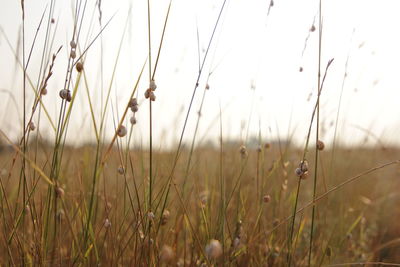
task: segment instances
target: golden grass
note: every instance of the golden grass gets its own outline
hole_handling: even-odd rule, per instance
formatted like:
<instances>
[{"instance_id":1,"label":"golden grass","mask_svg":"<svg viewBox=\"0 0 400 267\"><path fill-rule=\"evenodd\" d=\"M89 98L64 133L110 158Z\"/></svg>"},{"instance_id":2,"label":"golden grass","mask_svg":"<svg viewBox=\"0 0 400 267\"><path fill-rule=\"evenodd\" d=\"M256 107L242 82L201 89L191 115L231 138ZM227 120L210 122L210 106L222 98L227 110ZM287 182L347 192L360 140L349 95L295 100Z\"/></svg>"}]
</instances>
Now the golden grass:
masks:
<instances>
[{"instance_id":1,"label":"golden grass","mask_svg":"<svg viewBox=\"0 0 400 267\"><path fill-rule=\"evenodd\" d=\"M172 165L173 153L165 152L154 153L154 223L154 238L151 242L147 239L144 221L149 219L146 214L146 200L148 177L148 152L139 150L129 151L128 156L133 163L125 166L125 172L122 176L118 171L120 164L116 150L111 151L110 158L99 177L95 193L95 212L91 227L90 248L84 251L80 244L84 230L94 162L91 156L96 151L92 145L78 148L66 147L58 181L65 193L57 207L58 232L55 242L50 244L50 251L55 250L55 262L66 267L76 262L92 264L98 261L109 266L119 265L146 265L146 252L150 249L154 264L158 264L163 246L171 247L174 255L168 262L173 265L186 258L190 266L205 262L203 250L211 239L220 240L223 245L223 255L214 262L218 264L248 266L284 266L286 262L286 241L288 236L289 222L297 180L294 171L303 151L289 148L283 156L275 146L260 152L255 149L248 149L248 157L244 158L240 155L239 146L227 145L221 156L219 149L199 148L193 152L193 162L187 177L185 194L172 191L166 208L169 212L168 219L162 218L160 202ZM400 253L398 220L400 216L399 202L400 166L396 165L377 170L329 194L318 202L316 211L313 263L318 266L346 262L375 261L398 262ZM41 235L45 222L44 212L47 188L45 183L39 183L28 207L24 207L16 192L20 164L19 160L12 165L13 152L2 151L0 159L6 172L2 172L2 240L9 240L0 243L1 265L9 264L12 257L17 263L23 254L33 262L40 263L50 259L40 258L44 239ZM399 150L353 149L336 149L335 166L331 176L327 168L330 163L330 150L321 151L320 182L316 191L318 196L349 178L390 160L399 155ZM293 261L297 266L306 265L311 212L307 209L298 214L295 230ZM172 180L178 189L182 188L188 153L184 149ZM303 180L299 200L299 209L312 201L312 180ZM40 153L36 163L44 172L48 172L51 149L43 144L39 144ZM33 169L27 173L28 190L33 188L38 178ZM16 216L25 210L24 235L20 226L15 230ZM220 160L222 156L222 172L226 196L220 196ZM263 200L264 194L269 194L272 198L267 204ZM240 195L236 185L241 178ZM20 242L27 244L22 251ZM183 208L179 197L184 197ZM222 199L226 202L226 207L222 207ZM10 240L10 235L14 230L15 234ZM222 237L222 226L226 229Z\"/></svg>"}]
</instances>

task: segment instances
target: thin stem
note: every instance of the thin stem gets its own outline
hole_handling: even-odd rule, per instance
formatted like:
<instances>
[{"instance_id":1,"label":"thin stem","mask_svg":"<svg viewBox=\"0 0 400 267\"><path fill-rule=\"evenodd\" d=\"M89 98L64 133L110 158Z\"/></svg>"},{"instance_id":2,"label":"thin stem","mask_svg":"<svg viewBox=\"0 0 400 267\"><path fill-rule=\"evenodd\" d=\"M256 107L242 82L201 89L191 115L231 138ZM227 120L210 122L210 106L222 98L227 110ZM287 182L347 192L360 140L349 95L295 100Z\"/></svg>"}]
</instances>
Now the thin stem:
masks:
<instances>
[{"instance_id":1,"label":"thin stem","mask_svg":"<svg viewBox=\"0 0 400 267\"><path fill-rule=\"evenodd\" d=\"M149 97L149 186L148 207L149 213L152 212L152 208L153 174L153 138L152 115L152 101L153 101L152 97ZM150 5L150 0L147 0L148 22L148 55L149 61L148 65L149 69L149 88L146 90L152 91L151 85L152 79L152 67L151 62L152 64L151 53L151 28ZM150 238L152 223L152 218L149 218L148 229L148 245L149 249L148 260L148 264L152 265L151 250L151 238Z\"/></svg>"},{"instance_id":2,"label":"thin stem","mask_svg":"<svg viewBox=\"0 0 400 267\"><path fill-rule=\"evenodd\" d=\"M319 135L320 105L319 106L320 100L320 94L319 92L321 88L321 64L322 42L322 0L319 0L319 33L318 64L318 74L317 81L318 85L317 108L316 136L315 157L314 179L313 188L313 201L315 201L316 195L317 179L318 173L318 169L319 147L318 149ZM315 215L316 207L317 206L313 205L312 210L312 214L310 234L309 253L308 262L308 266L311 266L312 250L314 233Z\"/></svg>"}]
</instances>

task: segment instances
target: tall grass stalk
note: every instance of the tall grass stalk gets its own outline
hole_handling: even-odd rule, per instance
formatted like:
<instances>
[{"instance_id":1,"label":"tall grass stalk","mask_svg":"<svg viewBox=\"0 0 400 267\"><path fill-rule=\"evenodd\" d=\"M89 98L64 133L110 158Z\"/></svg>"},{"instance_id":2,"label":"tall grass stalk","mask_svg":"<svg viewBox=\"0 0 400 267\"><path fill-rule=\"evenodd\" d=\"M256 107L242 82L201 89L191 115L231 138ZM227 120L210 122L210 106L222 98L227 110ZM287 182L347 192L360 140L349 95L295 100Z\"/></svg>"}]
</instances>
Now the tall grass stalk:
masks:
<instances>
[{"instance_id":1,"label":"tall grass stalk","mask_svg":"<svg viewBox=\"0 0 400 267\"><path fill-rule=\"evenodd\" d=\"M319 148L318 144L319 140L319 135L320 113L320 101L321 79L321 65L322 43L322 29L323 31L322 24L322 0L319 0L319 27L318 46L318 55L317 88L318 92L317 97L317 109L316 132L315 151L314 170L313 193L313 202L316 197L317 184L318 170ZM308 261L308 266L311 266L314 231L315 218L316 206L313 206L312 211L311 223L310 236L309 252Z\"/></svg>"},{"instance_id":2,"label":"tall grass stalk","mask_svg":"<svg viewBox=\"0 0 400 267\"><path fill-rule=\"evenodd\" d=\"M162 188L166 188L165 196L163 202L162 209L162 213L166 206L168 201L171 184L173 185L175 190L178 195L179 191L174 182L173 179L175 171L180 155L182 143L189 117L197 90L199 83L208 54L217 28L226 4L227 0L224 0L221 7L212 32L211 36L209 40L208 45L199 70L196 81L191 98L189 104L186 114L182 130L180 136L177 148L175 154L172 168L168 177L166 185ZM183 207L185 211L186 208Z\"/></svg>"},{"instance_id":3,"label":"tall grass stalk","mask_svg":"<svg viewBox=\"0 0 400 267\"><path fill-rule=\"evenodd\" d=\"M326 66L325 72L319 89L316 102L314 106L310 122L304 150L303 149L303 154L302 159L299 166L301 168L303 168L303 164L305 163L308 152L309 142L311 134L312 127L316 113L318 105L319 98L322 92L324 83L329 69L334 59L333 58L328 61L328 62ZM296 213L301 183L301 178L300 176L298 182L297 186L296 195L292 216L291 215L292 222L290 226L290 229L288 243L287 263L290 267L291 263L291 247L295 224L295 220L297 212Z\"/></svg>"},{"instance_id":4,"label":"tall grass stalk","mask_svg":"<svg viewBox=\"0 0 400 267\"><path fill-rule=\"evenodd\" d=\"M25 46L25 5L24 0L21 0L22 20L22 48L23 82L23 95L22 93L23 99L22 101L23 105L23 123L22 128L23 132L22 134L23 142L22 149L24 154L26 154L27 148L27 143L25 130L26 120L26 69ZM22 166L21 170L22 180L22 189L23 203L26 204L27 184L26 162L25 158L22 158ZM25 213L23 213L23 219L22 217L23 225L22 238L24 239L26 234L25 229L25 222L24 217ZM22 264L25 264L25 253L23 253L22 258ZM23 251L26 250L24 242L23 244ZM21 177L19 183L21 185ZM21 207L24 209L24 206Z\"/></svg>"},{"instance_id":5,"label":"tall grass stalk","mask_svg":"<svg viewBox=\"0 0 400 267\"><path fill-rule=\"evenodd\" d=\"M153 100L152 97L149 97L149 180L148 211L148 215L153 214L152 207L153 183L153 178L154 180L153 173L153 128L152 123L153 125L152 104ZM152 90L150 85L152 81L152 69L151 46L151 28L150 5L150 0L147 0L147 6L148 40L148 56L149 62L148 60L149 74L149 88L146 90ZM148 260L148 264L152 264L151 248L151 244L152 240L151 235L152 222L153 218L148 217L148 245L149 249Z\"/></svg>"}]
</instances>

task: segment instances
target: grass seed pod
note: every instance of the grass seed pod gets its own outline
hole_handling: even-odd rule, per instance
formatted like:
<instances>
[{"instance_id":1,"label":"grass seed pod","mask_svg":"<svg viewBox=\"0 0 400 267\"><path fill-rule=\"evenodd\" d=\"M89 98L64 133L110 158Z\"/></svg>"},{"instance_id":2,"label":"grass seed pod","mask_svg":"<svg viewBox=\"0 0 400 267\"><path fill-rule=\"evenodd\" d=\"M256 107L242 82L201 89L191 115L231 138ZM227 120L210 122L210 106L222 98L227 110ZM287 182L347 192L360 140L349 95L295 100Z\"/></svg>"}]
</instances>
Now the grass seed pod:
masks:
<instances>
[{"instance_id":1,"label":"grass seed pod","mask_svg":"<svg viewBox=\"0 0 400 267\"><path fill-rule=\"evenodd\" d=\"M136 117L134 115L130 118L130 122L133 126L134 125L137 123Z\"/></svg>"},{"instance_id":2,"label":"grass seed pod","mask_svg":"<svg viewBox=\"0 0 400 267\"><path fill-rule=\"evenodd\" d=\"M117 131L117 134L119 137L123 137L127 134L127 130L125 126L124 125L120 125Z\"/></svg>"},{"instance_id":3,"label":"grass seed pod","mask_svg":"<svg viewBox=\"0 0 400 267\"><path fill-rule=\"evenodd\" d=\"M133 107L138 105L137 99L135 98L131 98L128 104L128 107L132 108Z\"/></svg>"},{"instance_id":4,"label":"grass seed pod","mask_svg":"<svg viewBox=\"0 0 400 267\"><path fill-rule=\"evenodd\" d=\"M171 264L175 257L175 254L173 250L170 246L166 245L163 245L161 249L159 257L160 257L160 262L167 264Z\"/></svg>"},{"instance_id":5,"label":"grass seed pod","mask_svg":"<svg viewBox=\"0 0 400 267\"><path fill-rule=\"evenodd\" d=\"M80 62L79 61L76 65L76 69L78 72L82 72L83 68L83 64Z\"/></svg>"},{"instance_id":6,"label":"grass seed pod","mask_svg":"<svg viewBox=\"0 0 400 267\"><path fill-rule=\"evenodd\" d=\"M138 105L135 105L131 107L131 111L133 112L137 112L138 110Z\"/></svg>"},{"instance_id":7,"label":"grass seed pod","mask_svg":"<svg viewBox=\"0 0 400 267\"><path fill-rule=\"evenodd\" d=\"M32 121L30 121L29 124L29 129L30 131L34 131L36 128L36 126L34 122Z\"/></svg>"},{"instance_id":8,"label":"grass seed pod","mask_svg":"<svg viewBox=\"0 0 400 267\"><path fill-rule=\"evenodd\" d=\"M120 165L117 170L120 175L123 175L125 172L125 170L123 166L121 165Z\"/></svg>"},{"instance_id":9,"label":"grass seed pod","mask_svg":"<svg viewBox=\"0 0 400 267\"><path fill-rule=\"evenodd\" d=\"M73 40L71 40L70 43L71 48L74 49L76 48L76 42Z\"/></svg>"},{"instance_id":10,"label":"grass seed pod","mask_svg":"<svg viewBox=\"0 0 400 267\"><path fill-rule=\"evenodd\" d=\"M218 240L212 239L207 245L205 249L206 254L208 258L212 259L216 259L220 257L222 254L222 248L221 244Z\"/></svg>"},{"instance_id":11,"label":"grass seed pod","mask_svg":"<svg viewBox=\"0 0 400 267\"><path fill-rule=\"evenodd\" d=\"M71 50L70 55L71 58L74 59L76 58L76 51L75 50Z\"/></svg>"},{"instance_id":12,"label":"grass seed pod","mask_svg":"<svg viewBox=\"0 0 400 267\"><path fill-rule=\"evenodd\" d=\"M154 80L151 80L150 83L149 87L152 91L156 90L157 86Z\"/></svg>"},{"instance_id":13,"label":"grass seed pod","mask_svg":"<svg viewBox=\"0 0 400 267\"><path fill-rule=\"evenodd\" d=\"M58 186L57 188L56 186L55 193L56 191L56 196L60 198L64 196L64 190L63 188Z\"/></svg>"},{"instance_id":14,"label":"grass seed pod","mask_svg":"<svg viewBox=\"0 0 400 267\"><path fill-rule=\"evenodd\" d=\"M156 99L156 97L153 91L150 91L149 96L149 97L151 101L155 101Z\"/></svg>"},{"instance_id":15,"label":"grass seed pod","mask_svg":"<svg viewBox=\"0 0 400 267\"><path fill-rule=\"evenodd\" d=\"M325 148L325 145L323 141L319 140L318 139L317 145L317 149L321 151Z\"/></svg>"},{"instance_id":16,"label":"grass seed pod","mask_svg":"<svg viewBox=\"0 0 400 267\"><path fill-rule=\"evenodd\" d=\"M144 95L147 100L150 96L151 89L148 89L146 90Z\"/></svg>"},{"instance_id":17,"label":"grass seed pod","mask_svg":"<svg viewBox=\"0 0 400 267\"><path fill-rule=\"evenodd\" d=\"M65 100L67 99L68 95L68 91L67 89L64 89L60 90L59 94L60 98L64 99Z\"/></svg>"},{"instance_id":18,"label":"grass seed pod","mask_svg":"<svg viewBox=\"0 0 400 267\"><path fill-rule=\"evenodd\" d=\"M72 96L70 91L68 89L66 100L67 102L71 102L72 100Z\"/></svg>"},{"instance_id":19,"label":"grass seed pod","mask_svg":"<svg viewBox=\"0 0 400 267\"><path fill-rule=\"evenodd\" d=\"M107 228L111 227L111 223L109 219L107 217L104 222L104 227Z\"/></svg>"}]
</instances>

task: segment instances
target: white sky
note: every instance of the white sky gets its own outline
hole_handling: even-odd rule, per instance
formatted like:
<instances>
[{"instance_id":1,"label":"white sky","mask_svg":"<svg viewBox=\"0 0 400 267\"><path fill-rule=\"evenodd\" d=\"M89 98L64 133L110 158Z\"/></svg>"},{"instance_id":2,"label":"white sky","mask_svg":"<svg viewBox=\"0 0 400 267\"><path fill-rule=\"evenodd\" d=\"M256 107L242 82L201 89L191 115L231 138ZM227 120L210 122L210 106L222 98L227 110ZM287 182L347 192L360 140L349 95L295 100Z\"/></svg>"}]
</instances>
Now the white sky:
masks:
<instances>
[{"instance_id":1,"label":"white sky","mask_svg":"<svg viewBox=\"0 0 400 267\"><path fill-rule=\"evenodd\" d=\"M272 139L279 135L284 139L291 133L299 144L303 144L313 108L317 83L318 30L310 34L304 55L301 54L313 20L318 18L318 1L277 0L267 18L269 0L228 0L224 13L208 57L189 121L186 138L191 139L204 86L209 70L214 70L209 79L210 89L206 95L199 136L216 141L219 133L219 111L221 105L224 139L241 137L241 125L245 122L244 139L249 124L250 135L257 135L260 130L264 139ZM361 128L370 132L386 144L397 143L400 132L400 74L400 39L398 35L400 0L323 0L323 23L322 68L323 72L329 59L335 58L328 74L321 100L321 122L324 140L331 141L334 129L329 126L336 119L346 59L349 53L348 74L343 93L338 134L341 141L350 144L364 141L366 134ZM197 76L198 64L196 26L199 32L202 59L223 0L173 0L164 43L156 76L157 100L154 104L154 126L157 145L166 146L177 139L181 131L184 117L183 108L186 112ZM101 91L100 58L103 58L104 69L103 90L107 91L129 8L132 7L127 35L124 41L112 89L112 103L120 115L147 55L147 1L102 0L103 23L116 14L103 35L88 52L85 68L94 103L99 115ZM20 70L15 74L15 60L2 32L0 38L0 113L0 128L13 138L18 137L21 127L18 113L9 96L13 95L18 103L22 102L22 74ZM44 100L54 120L60 105L58 91L62 88L72 30L72 6L75 1L56 1L55 18L59 24L52 51L56 51L60 45L65 45L56 61L55 72L49 84L49 93ZM67 139L78 143L94 137L91 126L86 94L82 85ZM0 24L15 49L21 24L20 1L0 0ZM43 11L50 1L38 0L32 1L26 0L26 42L28 51ZM155 58L169 1L153 0L151 4L152 20L152 51ZM148 84L147 71L139 89L140 106L134 135L145 143L148 139L148 102L142 103L144 90ZM94 13L94 19L91 24L92 11L96 11L94 0L88 0L80 44L84 48L88 36L90 40L99 32L98 13ZM42 26L28 72L36 82L42 50L41 46L45 31ZM49 130L48 123L42 118L42 134ZM112 134L112 112L110 116L108 133ZM33 93L29 91L28 107L33 102ZM298 72L300 65L305 69L302 73ZM103 45L103 57L100 48L101 41ZM255 90L251 90L251 84L255 84ZM370 144L376 143L372 136ZM23 112L20 103L18 109Z\"/></svg>"}]
</instances>

